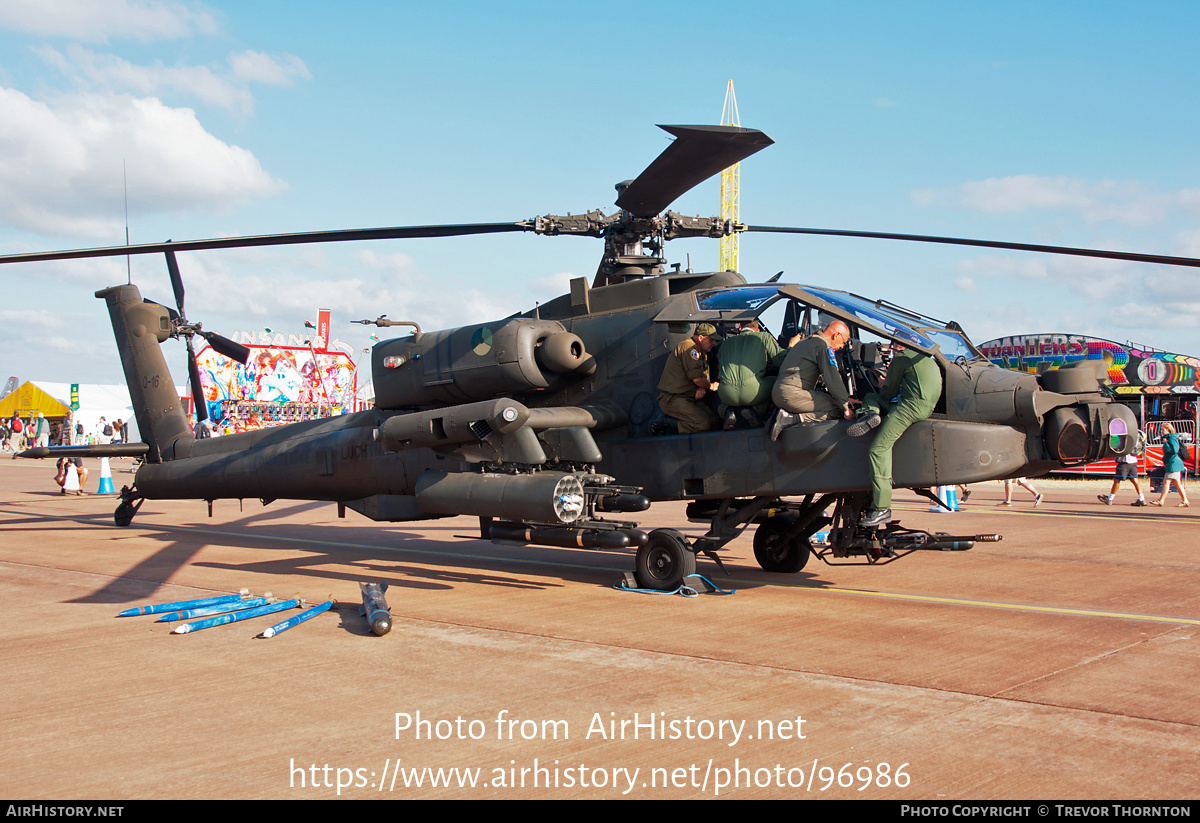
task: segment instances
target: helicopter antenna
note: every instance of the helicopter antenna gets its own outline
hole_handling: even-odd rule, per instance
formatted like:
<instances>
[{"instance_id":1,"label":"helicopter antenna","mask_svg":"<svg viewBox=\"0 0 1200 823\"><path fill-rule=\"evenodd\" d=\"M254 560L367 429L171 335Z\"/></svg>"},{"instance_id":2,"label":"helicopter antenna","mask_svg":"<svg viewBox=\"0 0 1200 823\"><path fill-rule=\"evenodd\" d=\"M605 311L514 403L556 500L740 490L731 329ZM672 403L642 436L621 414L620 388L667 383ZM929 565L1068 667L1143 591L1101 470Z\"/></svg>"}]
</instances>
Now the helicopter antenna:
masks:
<instances>
[{"instance_id":1,"label":"helicopter antenna","mask_svg":"<svg viewBox=\"0 0 1200 823\"><path fill-rule=\"evenodd\" d=\"M128 213L128 188L127 183L126 160L123 158L123 175L124 197L125 219L126 241L126 246L130 246L129 216ZM127 254L127 285L131 285L131 256Z\"/></svg>"},{"instance_id":2,"label":"helicopter antenna","mask_svg":"<svg viewBox=\"0 0 1200 823\"><path fill-rule=\"evenodd\" d=\"M740 161L722 170L720 176L720 216L723 221L731 221L734 226L739 223L740 201L739 189L740 185ZM719 267L721 271L737 271L739 263L738 257L739 239L737 232L732 232L720 237L720 248ZM728 82L721 120L721 125L741 126L732 78Z\"/></svg>"}]
</instances>

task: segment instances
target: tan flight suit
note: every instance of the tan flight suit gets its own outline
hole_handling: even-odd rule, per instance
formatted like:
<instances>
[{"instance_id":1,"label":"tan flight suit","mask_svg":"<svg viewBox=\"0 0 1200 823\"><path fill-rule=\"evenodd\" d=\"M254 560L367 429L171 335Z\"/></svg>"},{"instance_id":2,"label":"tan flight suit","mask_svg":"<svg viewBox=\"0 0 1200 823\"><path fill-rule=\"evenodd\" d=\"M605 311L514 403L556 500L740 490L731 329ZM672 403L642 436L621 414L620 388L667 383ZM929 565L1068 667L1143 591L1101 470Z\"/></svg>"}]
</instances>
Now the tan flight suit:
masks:
<instances>
[{"instance_id":1,"label":"tan flight suit","mask_svg":"<svg viewBox=\"0 0 1200 823\"><path fill-rule=\"evenodd\" d=\"M835 355L823 337L814 334L790 349L782 364L772 392L772 399L776 406L790 413L796 414L806 423L841 418L848 407L849 395L836 364ZM818 388L822 383L825 390Z\"/></svg>"},{"instance_id":2,"label":"tan flight suit","mask_svg":"<svg viewBox=\"0 0 1200 823\"><path fill-rule=\"evenodd\" d=\"M719 422L715 414L704 401L695 398L698 387L693 381L698 378L709 379L707 356L697 347L694 339L690 337L679 344L667 359L658 387L660 391L659 406L666 415L677 420L680 434L687 434L712 430L718 427Z\"/></svg>"}]
</instances>

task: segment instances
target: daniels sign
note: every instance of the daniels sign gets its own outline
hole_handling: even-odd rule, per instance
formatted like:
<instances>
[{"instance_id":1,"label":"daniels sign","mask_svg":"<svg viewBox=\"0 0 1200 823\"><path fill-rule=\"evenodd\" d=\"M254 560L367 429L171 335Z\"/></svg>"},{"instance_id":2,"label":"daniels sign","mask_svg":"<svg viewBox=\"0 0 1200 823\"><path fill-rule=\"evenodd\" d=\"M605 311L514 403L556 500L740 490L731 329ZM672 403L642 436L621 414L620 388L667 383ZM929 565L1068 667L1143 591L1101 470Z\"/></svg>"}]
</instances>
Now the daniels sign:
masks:
<instances>
[{"instance_id":1,"label":"daniels sign","mask_svg":"<svg viewBox=\"0 0 1200 823\"><path fill-rule=\"evenodd\" d=\"M1161 351L1146 351L1134 344L1119 344L1112 341L1080 335L1052 333L1011 336L988 341L978 346L983 354L996 365L1014 370L1035 373L1055 369L1079 360L1095 360L1104 362L1109 383L1123 393L1196 393L1200 375L1200 359Z\"/></svg>"}]
</instances>

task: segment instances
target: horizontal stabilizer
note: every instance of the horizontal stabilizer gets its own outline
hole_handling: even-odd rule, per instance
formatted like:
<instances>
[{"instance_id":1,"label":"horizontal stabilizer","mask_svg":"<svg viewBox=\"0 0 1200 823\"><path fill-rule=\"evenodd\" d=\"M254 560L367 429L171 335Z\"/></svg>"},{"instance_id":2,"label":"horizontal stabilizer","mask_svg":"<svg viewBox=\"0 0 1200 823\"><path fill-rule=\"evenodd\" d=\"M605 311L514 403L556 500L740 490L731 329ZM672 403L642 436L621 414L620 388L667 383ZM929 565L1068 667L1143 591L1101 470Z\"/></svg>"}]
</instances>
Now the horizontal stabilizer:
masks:
<instances>
[{"instance_id":1,"label":"horizontal stabilizer","mask_svg":"<svg viewBox=\"0 0 1200 823\"><path fill-rule=\"evenodd\" d=\"M129 443L125 444L103 444L70 446L36 447L20 452L17 456L24 458L70 457L140 457L148 453L149 447L144 443Z\"/></svg>"}]
</instances>

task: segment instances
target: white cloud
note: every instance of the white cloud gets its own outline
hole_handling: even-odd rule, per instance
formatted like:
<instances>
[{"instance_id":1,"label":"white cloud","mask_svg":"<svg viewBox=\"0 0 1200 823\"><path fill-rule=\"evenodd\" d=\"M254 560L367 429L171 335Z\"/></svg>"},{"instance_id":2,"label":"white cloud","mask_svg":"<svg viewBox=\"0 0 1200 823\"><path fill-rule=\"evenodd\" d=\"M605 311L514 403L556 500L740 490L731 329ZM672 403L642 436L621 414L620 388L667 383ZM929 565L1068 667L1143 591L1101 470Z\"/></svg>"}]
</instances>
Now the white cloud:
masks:
<instances>
[{"instance_id":1,"label":"white cloud","mask_svg":"<svg viewBox=\"0 0 1200 823\"><path fill-rule=\"evenodd\" d=\"M188 316L204 322L206 327L226 333L269 325L299 325L319 308L331 309L337 326L353 320L374 319L385 313L389 319L418 322L426 332L503 318L518 308L511 294L492 294L453 282L437 282L420 271L410 255L403 253L380 254L367 249L349 253L354 269L301 274L297 260L305 254L301 250L243 249L192 255L179 261L188 295Z\"/></svg>"},{"instance_id":2,"label":"white cloud","mask_svg":"<svg viewBox=\"0 0 1200 823\"><path fill-rule=\"evenodd\" d=\"M958 263L957 270L967 278L974 280L986 277L1016 277L1024 279L1044 279L1049 273L1047 260L1043 258L1015 258L998 255L988 255L983 257L965 260Z\"/></svg>"},{"instance_id":3,"label":"white cloud","mask_svg":"<svg viewBox=\"0 0 1200 823\"><path fill-rule=\"evenodd\" d=\"M570 289L570 281L576 277L574 273L567 271L563 271L550 276L531 280L527 285L527 289L535 294L550 298L569 293Z\"/></svg>"},{"instance_id":4,"label":"white cloud","mask_svg":"<svg viewBox=\"0 0 1200 823\"><path fill-rule=\"evenodd\" d=\"M1176 239L1177 253L1182 256L1200 257L1200 229L1180 232Z\"/></svg>"},{"instance_id":5,"label":"white cloud","mask_svg":"<svg viewBox=\"0 0 1200 823\"><path fill-rule=\"evenodd\" d=\"M0 27L46 36L59 36L94 42L103 42L112 37L131 38L145 41L186 37L195 33L214 34L220 30L215 14L200 3L185 3L174 0L107 0L101 3L94 0L39 0L32 2L11 0L0 5Z\"/></svg>"},{"instance_id":6,"label":"white cloud","mask_svg":"<svg viewBox=\"0 0 1200 823\"><path fill-rule=\"evenodd\" d=\"M1104 180L1096 181L1060 176L1018 175L1009 177L965 182L956 190L919 189L912 192L911 199L915 205L922 206L938 203L993 214L1012 214L1035 210L1053 210L1075 213L1089 223L1112 222L1130 225L1144 225L1160 223L1177 213L1200 214L1200 188L1190 188L1165 193L1139 181Z\"/></svg>"},{"instance_id":7,"label":"white cloud","mask_svg":"<svg viewBox=\"0 0 1200 823\"><path fill-rule=\"evenodd\" d=\"M150 66L139 66L113 55L100 54L72 45L65 54L48 47L35 49L36 53L70 79L81 89L119 92L130 91L140 95L157 95L167 91L191 95L206 103L249 114L253 107L253 98L247 88L229 82L205 66L166 67L161 64Z\"/></svg>"},{"instance_id":8,"label":"white cloud","mask_svg":"<svg viewBox=\"0 0 1200 823\"><path fill-rule=\"evenodd\" d=\"M278 86L293 86L293 78L311 79L311 75L303 61L293 55L284 54L277 57L249 50L239 54L230 55L229 62L234 75L240 80Z\"/></svg>"},{"instance_id":9,"label":"white cloud","mask_svg":"<svg viewBox=\"0 0 1200 823\"><path fill-rule=\"evenodd\" d=\"M1120 294L1129 289L1131 284L1141 281L1139 275L1135 274L1137 264L1105 259L1067 256L1009 257L1001 255L989 255L962 261L956 267L959 273L976 282L984 278L1050 281L1056 287L1067 288L1077 296L1107 299Z\"/></svg>"},{"instance_id":10,"label":"white cloud","mask_svg":"<svg viewBox=\"0 0 1200 823\"><path fill-rule=\"evenodd\" d=\"M910 194L910 199L913 204L918 207L926 207L936 202L939 198L939 194L937 190L929 188L913 190Z\"/></svg>"},{"instance_id":11,"label":"white cloud","mask_svg":"<svg viewBox=\"0 0 1200 823\"><path fill-rule=\"evenodd\" d=\"M1160 329L1193 329L1200 324L1200 303L1183 301L1149 304L1134 302L1127 302L1109 313L1106 322L1109 326L1136 331L1139 340L1150 340L1150 345L1161 346L1156 340L1162 338L1154 332ZM1195 354L1190 350L1185 354Z\"/></svg>"},{"instance_id":12,"label":"white cloud","mask_svg":"<svg viewBox=\"0 0 1200 823\"><path fill-rule=\"evenodd\" d=\"M120 373L119 363L113 368L115 350L112 345L111 333L101 314L89 315L59 309L52 310L0 310L0 321L6 333L0 339L0 361L5 364L5 375L17 375L22 381L28 379L78 381L78 374L107 374L110 380ZM6 293L13 294L17 289L30 287L31 282L36 283L33 288L42 293L49 293L46 280L40 278L35 281L5 281Z\"/></svg>"},{"instance_id":13,"label":"white cloud","mask_svg":"<svg viewBox=\"0 0 1200 823\"><path fill-rule=\"evenodd\" d=\"M110 238L119 234L123 215L122 162L127 164L131 207L136 211L224 210L248 198L272 195L285 187L265 172L250 151L224 143L203 129L191 108L171 108L156 99L112 94L83 94L64 97L50 103L34 100L19 91L0 87L0 191L0 220L38 232Z\"/></svg>"},{"instance_id":14,"label":"white cloud","mask_svg":"<svg viewBox=\"0 0 1200 823\"><path fill-rule=\"evenodd\" d=\"M0 311L0 322L7 330L17 326L21 326L29 328L52 329L66 328L63 323L63 319L60 314L44 309L40 310L6 310Z\"/></svg>"},{"instance_id":15,"label":"white cloud","mask_svg":"<svg viewBox=\"0 0 1200 823\"><path fill-rule=\"evenodd\" d=\"M167 92L192 96L205 103L249 115L253 109L254 99L248 87L251 82L290 87L297 77L308 79L312 76L299 58L286 54L277 57L255 52L229 55L229 70L219 71L207 66L166 66L161 63L143 66L110 54L100 54L71 43L65 53L50 47L34 48L35 53L58 70L80 89L90 91L129 92L144 96L160 96Z\"/></svg>"}]
</instances>

